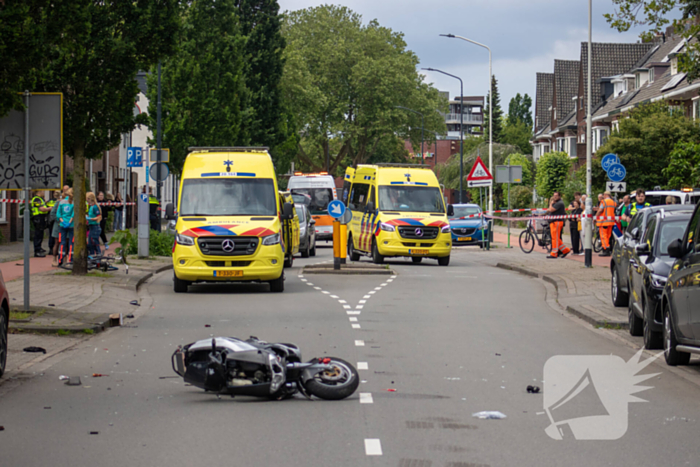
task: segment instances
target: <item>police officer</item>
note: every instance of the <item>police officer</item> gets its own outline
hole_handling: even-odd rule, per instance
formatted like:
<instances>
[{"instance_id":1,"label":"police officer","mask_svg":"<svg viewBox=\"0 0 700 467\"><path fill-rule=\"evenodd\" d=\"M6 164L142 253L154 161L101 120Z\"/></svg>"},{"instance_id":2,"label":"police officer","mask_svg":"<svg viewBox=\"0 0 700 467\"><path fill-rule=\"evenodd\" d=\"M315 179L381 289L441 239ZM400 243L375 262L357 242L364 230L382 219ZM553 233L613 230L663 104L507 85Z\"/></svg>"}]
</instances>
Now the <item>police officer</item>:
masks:
<instances>
[{"instance_id":1,"label":"police officer","mask_svg":"<svg viewBox=\"0 0 700 467\"><path fill-rule=\"evenodd\" d=\"M33 238L35 257L45 257L47 251L42 248L43 237L44 231L47 227L47 215L51 209L47 207L45 202L37 189L32 192L33 196L31 200L31 219L34 230L34 240Z\"/></svg>"},{"instance_id":2,"label":"police officer","mask_svg":"<svg viewBox=\"0 0 700 467\"><path fill-rule=\"evenodd\" d=\"M160 207L160 203L156 197L152 195L152 190L149 190L149 213L150 229L159 232L161 231L160 219L160 215L159 211Z\"/></svg>"},{"instance_id":3,"label":"police officer","mask_svg":"<svg viewBox=\"0 0 700 467\"><path fill-rule=\"evenodd\" d=\"M634 215L640 210L651 206L651 204L645 201L645 191L640 188L636 190L635 201L631 204L631 208L628 210L629 214L623 216L623 220L629 223Z\"/></svg>"},{"instance_id":4,"label":"police officer","mask_svg":"<svg viewBox=\"0 0 700 467\"><path fill-rule=\"evenodd\" d=\"M61 192L57 190L52 192L52 198L44 204L49 209L49 213L47 216L47 224L49 235L48 248L49 246L49 252L53 252L55 243L56 243L56 238L52 236L53 228L55 221L55 211L53 208L60 200L60 196Z\"/></svg>"}]
</instances>

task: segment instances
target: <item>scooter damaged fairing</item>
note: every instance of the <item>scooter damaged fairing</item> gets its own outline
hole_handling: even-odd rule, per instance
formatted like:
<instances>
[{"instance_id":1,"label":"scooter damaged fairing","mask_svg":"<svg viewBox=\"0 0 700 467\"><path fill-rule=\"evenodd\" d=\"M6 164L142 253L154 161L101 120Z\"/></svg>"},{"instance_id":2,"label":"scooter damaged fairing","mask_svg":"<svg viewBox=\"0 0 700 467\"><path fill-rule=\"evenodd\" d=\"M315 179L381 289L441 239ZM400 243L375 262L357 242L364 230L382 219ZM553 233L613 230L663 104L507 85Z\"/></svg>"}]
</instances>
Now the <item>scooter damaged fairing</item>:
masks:
<instances>
[{"instance_id":1,"label":"scooter damaged fairing","mask_svg":"<svg viewBox=\"0 0 700 467\"><path fill-rule=\"evenodd\" d=\"M173 369L184 381L207 391L234 396L240 395L281 399L290 398L299 391L308 398L312 395L322 399L333 400L343 399L353 394L359 385L359 377L357 371L350 363L336 357L321 357L303 363L299 348L295 344L281 343L268 343L252 337L244 341L233 337L218 337L198 341L178 348L171 357Z\"/></svg>"}]
</instances>

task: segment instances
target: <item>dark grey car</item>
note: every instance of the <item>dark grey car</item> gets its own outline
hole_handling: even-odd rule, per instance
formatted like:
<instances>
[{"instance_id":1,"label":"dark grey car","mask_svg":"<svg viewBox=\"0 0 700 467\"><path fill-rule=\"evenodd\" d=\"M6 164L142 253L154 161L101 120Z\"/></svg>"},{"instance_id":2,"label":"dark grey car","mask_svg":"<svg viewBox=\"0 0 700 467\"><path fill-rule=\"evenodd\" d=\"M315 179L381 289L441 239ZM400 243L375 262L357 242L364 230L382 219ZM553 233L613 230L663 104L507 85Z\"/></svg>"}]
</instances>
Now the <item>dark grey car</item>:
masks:
<instances>
[{"instance_id":1,"label":"dark grey car","mask_svg":"<svg viewBox=\"0 0 700 467\"><path fill-rule=\"evenodd\" d=\"M615 240L611 257L610 269L611 273L611 295L614 306L621 307L629 306L629 299L630 287L628 281L628 269L633 251L646 229L650 217L663 209L668 212L683 211L691 213L694 208L694 205L666 205L664 206L654 206L640 210L635 215L631 220L623 236Z\"/></svg>"},{"instance_id":2,"label":"dark grey car","mask_svg":"<svg viewBox=\"0 0 700 467\"><path fill-rule=\"evenodd\" d=\"M300 204L294 204L299 218L300 228L300 252L303 258L316 255L316 240L315 221L312 217L306 205Z\"/></svg>"}]
</instances>

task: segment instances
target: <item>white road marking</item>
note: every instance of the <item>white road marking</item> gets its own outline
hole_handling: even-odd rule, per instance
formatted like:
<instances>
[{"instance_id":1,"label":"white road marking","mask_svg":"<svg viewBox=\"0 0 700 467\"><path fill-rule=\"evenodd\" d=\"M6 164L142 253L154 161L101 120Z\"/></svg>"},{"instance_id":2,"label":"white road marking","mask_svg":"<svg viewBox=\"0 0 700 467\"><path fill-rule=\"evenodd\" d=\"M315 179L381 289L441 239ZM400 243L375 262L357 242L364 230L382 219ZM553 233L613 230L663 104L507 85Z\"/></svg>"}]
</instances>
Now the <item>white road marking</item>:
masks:
<instances>
[{"instance_id":1,"label":"white road marking","mask_svg":"<svg viewBox=\"0 0 700 467\"><path fill-rule=\"evenodd\" d=\"M360 393L360 403L363 404L373 404L373 398L371 393Z\"/></svg>"},{"instance_id":2,"label":"white road marking","mask_svg":"<svg viewBox=\"0 0 700 467\"><path fill-rule=\"evenodd\" d=\"M308 282L307 281L307 285L312 286L315 284Z\"/></svg>"},{"instance_id":3,"label":"white road marking","mask_svg":"<svg viewBox=\"0 0 700 467\"><path fill-rule=\"evenodd\" d=\"M383 455L381 445L380 439L365 439L365 450L367 456L379 456Z\"/></svg>"},{"instance_id":4,"label":"white road marking","mask_svg":"<svg viewBox=\"0 0 700 467\"><path fill-rule=\"evenodd\" d=\"M357 365L357 369L360 370L368 370L368 363L366 362L358 362Z\"/></svg>"},{"instance_id":5,"label":"white road marking","mask_svg":"<svg viewBox=\"0 0 700 467\"><path fill-rule=\"evenodd\" d=\"M301 279L302 282L308 282L308 280L306 279Z\"/></svg>"},{"instance_id":6,"label":"white road marking","mask_svg":"<svg viewBox=\"0 0 700 467\"><path fill-rule=\"evenodd\" d=\"M363 307L363 305L358 305L357 304L356 309L360 309L360 311Z\"/></svg>"},{"instance_id":7,"label":"white road marking","mask_svg":"<svg viewBox=\"0 0 700 467\"><path fill-rule=\"evenodd\" d=\"M383 283L382 285L381 283L381 287L387 286L388 284L387 283Z\"/></svg>"},{"instance_id":8,"label":"white road marking","mask_svg":"<svg viewBox=\"0 0 700 467\"><path fill-rule=\"evenodd\" d=\"M381 290L381 287L377 287L373 290L377 291Z\"/></svg>"},{"instance_id":9,"label":"white road marking","mask_svg":"<svg viewBox=\"0 0 700 467\"><path fill-rule=\"evenodd\" d=\"M359 303L361 304L365 304L366 302L366 300L360 300Z\"/></svg>"},{"instance_id":10,"label":"white road marking","mask_svg":"<svg viewBox=\"0 0 700 467\"><path fill-rule=\"evenodd\" d=\"M344 309L350 309L353 308L349 305L343 305Z\"/></svg>"},{"instance_id":11,"label":"white road marking","mask_svg":"<svg viewBox=\"0 0 700 467\"><path fill-rule=\"evenodd\" d=\"M322 291L323 294L330 294L330 292L326 291Z\"/></svg>"},{"instance_id":12,"label":"white road marking","mask_svg":"<svg viewBox=\"0 0 700 467\"><path fill-rule=\"evenodd\" d=\"M347 314L350 315L360 315L361 313L361 311L347 311Z\"/></svg>"},{"instance_id":13,"label":"white road marking","mask_svg":"<svg viewBox=\"0 0 700 467\"><path fill-rule=\"evenodd\" d=\"M358 318L354 317L350 317L349 320L351 322L357 322L358 320Z\"/></svg>"},{"instance_id":14,"label":"white road marking","mask_svg":"<svg viewBox=\"0 0 700 467\"><path fill-rule=\"evenodd\" d=\"M339 300L339 303L344 304L348 303L345 301L347 300Z\"/></svg>"},{"instance_id":15,"label":"white road marking","mask_svg":"<svg viewBox=\"0 0 700 467\"><path fill-rule=\"evenodd\" d=\"M398 276L395 275L392 275L391 278L394 279Z\"/></svg>"},{"instance_id":16,"label":"white road marking","mask_svg":"<svg viewBox=\"0 0 700 467\"><path fill-rule=\"evenodd\" d=\"M299 275L298 277L303 278L304 276L303 275Z\"/></svg>"},{"instance_id":17,"label":"white road marking","mask_svg":"<svg viewBox=\"0 0 700 467\"><path fill-rule=\"evenodd\" d=\"M335 295L331 295L330 297L334 299L338 299L339 297Z\"/></svg>"},{"instance_id":18,"label":"white road marking","mask_svg":"<svg viewBox=\"0 0 700 467\"><path fill-rule=\"evenodd\" d=\"M372 297L370 295L366 295L362 297L365 299L368 299Z\"/></svg>"},{"instance_id":19,"label":"white road marking","mask_svg":"<svg viewBox=\"0 0 700 467\"><path fill-rule=\"evenodd\" d=\"M365 346L365 342L362 340L355 340L355 345L358 346Z\"/></svg>"},{"instance_id":20,"label":"white road marking","mask_svg":"<svg viewBox=\"0 0 700 467\"><path fill-rule=\"evenodd\" d=\"M314 287L315 290L321 290L321 287L316 287L318 286Z\"/></svg>"},{"instance_id":21,"label":"white road marking","mask_svg":"<svg viewBox=\"0 0 700 467\"><path fill-rule=\"evenodd\" d=\"M352 328L355 329L360 329L361 327L361 325L359 324L352 324Z\"/></svg>"},{"instance_id":22,"label":"white road marking","mask_svg":"<svg viewBox=\"0 0 700 467\"><path fill-rule=\"evenodd\" d=\"M374 294L377 292L373 290L374 291L367 292L370 294Z\"/></svg>"},{"instance_id":23,"label":"white road marking","mask_svg":"<svg viewBox=\"0 0 700 467\"><path fill-rule=\"evenodd\" d=\"M393 282L393 279L389 279L388 281L387 279L387 283L389 283Z\"/></svg>"}]
</instances>

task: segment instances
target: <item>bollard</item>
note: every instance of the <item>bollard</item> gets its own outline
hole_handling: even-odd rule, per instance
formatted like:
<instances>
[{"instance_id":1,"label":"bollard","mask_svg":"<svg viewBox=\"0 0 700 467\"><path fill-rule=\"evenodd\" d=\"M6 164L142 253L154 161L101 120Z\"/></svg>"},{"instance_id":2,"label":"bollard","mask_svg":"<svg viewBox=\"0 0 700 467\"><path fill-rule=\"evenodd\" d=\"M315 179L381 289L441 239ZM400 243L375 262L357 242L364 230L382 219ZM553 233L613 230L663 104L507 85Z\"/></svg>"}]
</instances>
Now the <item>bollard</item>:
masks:
<instances>
[{"instance_id":1,"label":"bollard","mask_svg":"<svg viewBox=\"0 0 700 467\"><path fill-rule=\"evenodd\" d=\"M340 230L339 241L340 239L339 252L340 264L346 264L347 248L347 224L340 224Z\"/></svg>"},{"instance_id":2,"label":"bollard","mask_svg":"<svg viewBox=\"0 0 700 467\"><path fill-rule=\"evenodd\" d=\"M334 263L334 270L340 270L340 251L339 253L340 247L340 223L337 219L333 221L333 241Z\"/></svg>"}]
</instances>

